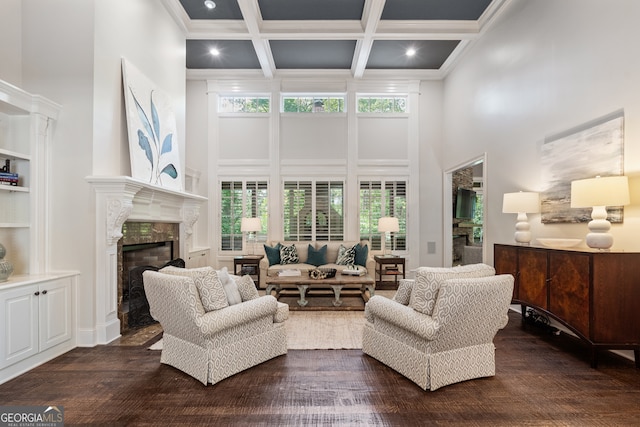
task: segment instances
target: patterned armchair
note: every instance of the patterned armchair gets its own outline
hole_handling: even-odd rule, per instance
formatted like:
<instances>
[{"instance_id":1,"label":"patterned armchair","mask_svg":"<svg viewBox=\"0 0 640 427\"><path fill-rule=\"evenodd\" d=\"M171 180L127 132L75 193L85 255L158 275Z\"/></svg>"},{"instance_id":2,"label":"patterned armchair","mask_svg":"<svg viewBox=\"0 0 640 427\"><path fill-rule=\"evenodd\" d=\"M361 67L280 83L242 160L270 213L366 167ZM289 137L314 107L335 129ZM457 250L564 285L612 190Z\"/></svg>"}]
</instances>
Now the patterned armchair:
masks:
<instances>
[{"instance_id":1,"label":"patterned armchair","mask_svg":"<svg viewBox=\"0 0 640 427\"><path fill-rule=\"evenodd\" d=\"M287 342L284 322L288 316L288 305L279 303L272 295L259 297L250 276L238 278L238 289L243 301L232 305L227 304L224 292L217 289L205 293L201 287L202 277L198 273L205 270L208 277L215 275L210 268L176 271L158 272L146 271L143 276L145 290L150 306L151 315L160 322L164 332L161 362L172 366L192 376L205 384L214 384L230 376L287 352ZM214 301L217 307L209 307Z\"/></svg>"},{"instance_id":2,"label":"patterned armchair","mask_svg":"<svg viewBox=\"0 0 640 427\"><path fill-rule=\"evenodd\" d=\"M507 315L512 295L514 279L512 275L496 275L493 268L484 264L474 264L452 268L419 268L416 273L416 280L401 280L398 290L393 300L379 296L372 297L365 306L366 322L363 333L363 351L410 379L424 389L435 390L443 386L471 379L495 375L495 349L493 340L498 330L506 326L508 319Z\"/></svg>"}]
</instances>

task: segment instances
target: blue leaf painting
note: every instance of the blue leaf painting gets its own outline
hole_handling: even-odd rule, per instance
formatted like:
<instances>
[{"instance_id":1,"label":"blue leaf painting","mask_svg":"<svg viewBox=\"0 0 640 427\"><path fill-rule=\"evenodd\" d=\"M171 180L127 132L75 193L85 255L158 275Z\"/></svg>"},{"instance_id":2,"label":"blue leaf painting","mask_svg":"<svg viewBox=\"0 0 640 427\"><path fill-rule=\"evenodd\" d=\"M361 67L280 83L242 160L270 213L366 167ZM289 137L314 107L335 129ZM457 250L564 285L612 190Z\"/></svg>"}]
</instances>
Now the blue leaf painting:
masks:
<instances>
[{"instance_id":1,"label":"blue leaf painting","mask_svg":"<svg viewBox=\"0 0 640 427\"><path fill-rule=\"evenodd\" d=\"M158 114L157 110L153 101L153 90L150 94L150 100L151 110L153 125L158 142L160 138L160 123Z\"/></svg>"},{"instance_id":2,"label":"blue leaf painting","mask_svg":"<svg viewBox=\"0 0 640 427\"><path fill-rule=\"evenodd\" d=\"M168 134L165 138L163 143L162 145L161 154L168 153L172 151L172 138L173 134Z\"/></svg>"},{"instance_id":3,"label":"blue leaf painting","mask_svg":"<svg viewBox=\"0 0 640 427\"><path fill-rule=\"evenodd\" d=\"M174 179L176 179L178 175L177 171L173 164L169 164L163 169L161 173L164 173L168 175Z\"/></svg>"},{"instance_id":4,"label":"blue leaf painting","mask_svg":"<svg viewBox=\"0 0 640 427\"><path fill-rule=\"evenodd\" d=\"M144 110L138 101L130 87L131 94L134 100L139 117L148 135L154 140L154 144L156 144L154 135L152 130L147 116Z\"/></svg>"},{"instance_id":5,"label":"blue leaf painting","mask_svg":"<svg viewBox=\"0 0 640 427\"><path fill-rule=\"evenodd\" d=\"M147 137L146 137L142 131L142 130L138 129L138 141L139 145L145 152L146 157L149 161L151 165L152 170L153 168L153 156L150 144Z\"/></svg>"},{"instance_id":6,"label":"blue leaf painting","mask_svg":"<svg viewBox=\"0 0 640 427\"><path fill-rule=\"evenodd\" d=\"M170 98L143 75L132 65L126 63L126 69L123 64L125 89L130 148L132 176L153 185L165 186L183 191L182 172L180 168L179 147Z\"/></svg>"}]
</instances>

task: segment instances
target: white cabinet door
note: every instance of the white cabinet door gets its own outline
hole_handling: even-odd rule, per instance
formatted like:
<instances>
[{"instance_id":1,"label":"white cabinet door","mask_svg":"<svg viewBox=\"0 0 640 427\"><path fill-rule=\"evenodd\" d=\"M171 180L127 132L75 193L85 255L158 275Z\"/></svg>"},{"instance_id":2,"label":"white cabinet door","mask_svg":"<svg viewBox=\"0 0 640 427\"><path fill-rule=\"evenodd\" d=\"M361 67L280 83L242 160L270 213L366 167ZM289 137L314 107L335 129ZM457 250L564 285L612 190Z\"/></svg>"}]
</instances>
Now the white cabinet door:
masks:
<instances>
[{"instance_id":1,"label":"white cabinet door","mask_svg":"<svg viewBox=\"0 0 640 427\"><path fill-rule=\"evenodd\" d=\"M39 321L40 351L43 351L62 342L69 340L72 336L72 310L71 305L72 303L71 278L63 278L40 284L39 309Z\"/></svg>"},{"instance_id":2,"label":"white cabinet door","mask_svg":"<svg viewBox=\"0 0 640 427\"><path fill-rule=\"evenodd\" d=\"M38 285L29 285L0 292L0 317L2 324L0 331L0 367L5 367L31 356L39 352L38 337L38 309L40 289Z\"/></svg>"}]
</instances>

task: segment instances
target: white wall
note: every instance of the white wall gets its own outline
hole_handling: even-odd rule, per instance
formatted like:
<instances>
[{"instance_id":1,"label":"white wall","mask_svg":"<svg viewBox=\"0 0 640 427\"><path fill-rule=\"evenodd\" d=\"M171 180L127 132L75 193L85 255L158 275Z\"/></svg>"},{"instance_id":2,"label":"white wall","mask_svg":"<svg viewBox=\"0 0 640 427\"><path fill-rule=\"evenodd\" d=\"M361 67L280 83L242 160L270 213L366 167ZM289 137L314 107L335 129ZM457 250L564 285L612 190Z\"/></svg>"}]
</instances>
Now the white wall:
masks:
<instances>
[{"instance_id":1,"label":"white wall","mask_svg":"<svg viewBox=\"0 0 640 427\"><path fill-rule=\"evenodd\" d=\"M21 55L22 43L21 32L22 28L21 9L21 0L4 0L0 5L0 59L0 79L19 87L22 83L21 69L22 71L22 59Z\"/></svg>"},{"instance_id":2,"label":"white wall","mask_svg":"<svg viewBox=\"0 0 640 427\"><path fill-rule=\"evenodd\" d=\"M450 233L443 233L443 210L442 153L444 149L442 130L442 118L443 83L439 81L422 81L420 87L420 153L419 174L417 178L420 188L418 206L420 230L419 242L420 246L420 257L417 266L442 266L444 245L443 239L445 235L450 239Z\"/></svg>"},{"instance_id":3,"label":"white wall","mask_svg":"<svg viewBox=\"0 0 640 427\"><path fill-rule=\"evenodd\" d=\"M640 186L637 179L640 173L640 57L632 45L640 36L640 2L633 0L564 0L560 2L551 0L515 0L499 22L468 51L445 81L443 109L444 119L444 134L443 167L447 169L479 153L487 151L488 208L485 232L489 244L488 261L493 261L493 242L513 242L515 215L501 213L502 194L506 192L541 189L541 146L544 138L622 108L625 113L625 173L631 177L632 205L625 208L624 225L613 225L614 249L640 251ZM530 215L533 237L584 237L587 231L586 224L565 224L543 225L537 215Z\"/></svg>"}]
</instances>

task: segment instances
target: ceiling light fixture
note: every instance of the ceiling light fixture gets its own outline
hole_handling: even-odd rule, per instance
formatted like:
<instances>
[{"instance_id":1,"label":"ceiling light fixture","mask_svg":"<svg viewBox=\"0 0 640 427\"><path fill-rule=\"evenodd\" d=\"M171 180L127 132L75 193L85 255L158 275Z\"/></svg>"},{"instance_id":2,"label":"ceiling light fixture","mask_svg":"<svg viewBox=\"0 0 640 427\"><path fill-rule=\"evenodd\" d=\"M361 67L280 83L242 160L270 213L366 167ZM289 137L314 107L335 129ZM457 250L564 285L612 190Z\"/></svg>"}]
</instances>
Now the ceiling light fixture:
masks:
<instances>
[{"instance_id":1,"label":"ceiling light fixture","mask_svg":"<svg viewBox=\"0 0 640 427\"><path fill-rule=\"evenodd\" d=\"M209 9L214 9L216 6L215 2L212 0L205 0L204 3L205 6Z\"/></svg>"},{"instance_id":2,"label":"ceiling light fixture","mask_svg":"<svg viewBox=\"0 0 640 427\"><path fill-rule=\"evenodd\" d=\"M220 51L216 48L211 48L209 52L210 52L210 54L214 56L218 56L220 53Z\"/></svg>"},{"instance_id":3,"label":"ceiling light fixture","mask_svg":"<svg viewBox=\"0 0 640 427\"><path fill-rule=\"evenodd\" d=\"M416 50L413 48L408 48L406 51L406 55L410 57L414 56L416 54Z\"/></svg>"}]
</instances>

